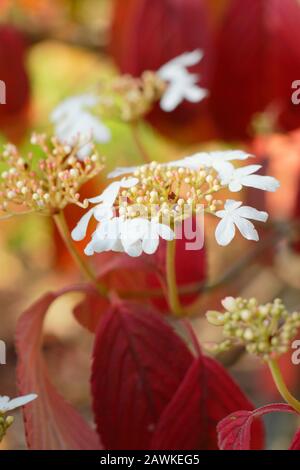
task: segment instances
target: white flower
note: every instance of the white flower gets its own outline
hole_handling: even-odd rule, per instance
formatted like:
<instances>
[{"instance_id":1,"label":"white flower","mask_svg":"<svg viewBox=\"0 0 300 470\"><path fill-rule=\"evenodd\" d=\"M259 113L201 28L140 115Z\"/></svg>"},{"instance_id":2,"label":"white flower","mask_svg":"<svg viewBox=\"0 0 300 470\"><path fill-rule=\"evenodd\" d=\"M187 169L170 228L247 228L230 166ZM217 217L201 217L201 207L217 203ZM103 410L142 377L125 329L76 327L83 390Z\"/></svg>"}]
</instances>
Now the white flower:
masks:
<instances>
[{"instance_id":1,"label":"white flower","mask_svg":"<svg viewBox=\"0 0 300 470\"><path fill-rule=\"evenodd\" d=\"M220 168L220 165L226 162L237 160L246 160L253 155L240 150L227 150L225 151L199 152L176 162L175 161L176 166L182 166L197 170L198 169L203 166L207 168Z\"/></svg>"},{"instance_id":2,"label":"white flower","mask_svg":"<svg viewBox=\"0 0 300 470\"><path fill-rule=\"evenodd\" d=\"M223 162L213 165L217 172L221 180L221 184L228 187L231 192L237 192L241 190L245 186L272 192L276 191L280 185L278 181L274 178L269 176L265 176L254 174L263 166L259 165L250 165L239 168L236 168L231 164L227 162Z\"/></svg>"},{"instance_id":3,"label":"white flower","mask_svg":"<svg viewBox=\"0 0 300 470\"><path fill-rule=\"evenodd\" d=\"M99 221L112 218L114 213L113 206L121 188L131 188L138 183L138 178L124 178L120 181L117 181L112 183L104 190L102 194L93 198L87 199L91 203L96 204L96 206L90 209L80 220L76 226L73 230L71 234L73 240L78 241L83 240L86 235L88 225L93 215L97 221Z\"/></svg>"},{"instance_id":4,"label":"white flower","mask_svg":"<svg viewBox=\"0 0 300 470\"><path fill-rule=\"evenodd\" d=\"M164 111L169 112L173 111L179 104L185 100L194 103L199 102L205 98L208 95L208 91L198 85L199 79L199 75L189 73L187 68L195 65L200 62L203 56L203 52L199 49L194 51L185 53L168 62L158 70L158 74L162 80L168 83L166 90L162 97L160 104L161 107Z\"/></svg>"},{"instance_id":5,"label":"white flower","mask_svg":"<svg viewBox=\"0 0 300 470\"><path fill-rule=\"evenodd\" d=\"M172 229L166 225L160 223L154 219L150 220L139 218L127 219L122 226L121 237L122 244L125 252L131 256L135 257L139 256L144 252L149 255L154 254L159 246L159 238L170 241L173 240L175 235Z\"/></svg>"},{"instance_id":6,"label":"white flower","mask_svg":"<svg viewBox=\"0 0 300 470\"><path fill-rule=\"evenodd\" d=\"M122 167L118 167L107 175L108 178L115 178L124 175L128 174L132 174L136 171L143 166L148 166L147 164L145 165L138 166Z\"/></svg>"},{"instance_id":7,"label":"white flower","mask_svg":"<svg viewBox=\"0 0 300 470\"><path fill-rule=\"evenodd\" d=\"M85 250L85 254L89 256L98 253L105 251L126 252L129 256L138 257L144 252L149 255L155 253L158 247L160 237L166 240L174 240L174 233L167 225L162 224L155 220L150 220L140 217L132 219L124 219L120 217L115 217L109 220L103 220L98 226Z\"/></svg>"},{"instance_id":8,"label":"white flower","mask_svg":"<svg viewBox=\"0 0 300 470\"><path fill-rule=\"evenodd\" d=\"M124 251L122 244L120 240L120 228L122 221L122 219L118 217L114 217L112 218L104 219L99 223L97 228L93 234L91 241L87 245L84 251L87 256L91 256L95 253L99 253L107 251L122 252Z\"/></svg>"},{"instance_id":9,"label":"white flower","mask_svg":"<svg viewBox=\"0 0 300 470\"><path fill-rule=\"evenodd\" d=\"M184 68L191 67L198 64L202 59L204 55L201 49L197 49L190 52L186 52L174 58L169 61L159 69L161 74L165 77L171 77L172 71L176 71L177 67Z\"/></svg>"},{"instance_id":10,"label":"white flower","mask_svg":"<svg viewBox=\"0 0 300 470\"><path fill-rule=\"evenodd\" d=\"M222 164L230 161L231 160L245 160L252 156L252 155L240 150L232 150L228 151L222 151L202 152L186 157L182 159L169 162L161 164L162 166L179 167L188 168L192 170L198 170L204 167L208 168L213 167L218 171L222 168ZM132 166L130 167L118 167L114 170L108 174L108 178L113 178L118 177L122 175L128 174L132 174L142 166Z\"/></svg>"},{"instance_id":11,"label":"white flower","mask_svg":"<svg viewBox=\"0 0 300 470\"><path fill-rule=\"evenodd\" d=\"M215 233L216 239L219 245L224 246L228 245L234 237L236 231L235 227L237 227L243 237L249 240L259 241L259 237L254 225L248 219L264 222L268 219L268 215L266 212L255 210L257 209L247 206L243 206L241 201L227 200L224 206L224 210L218 211L216 212L216 216L222 219L217 226Z\"/></svg>"},{"instance_id":12,"label":"white flower","mask_svg":"<svg viewBox=\"0 0 300 470\"><path fill-rule=\"evenodd\" d=\"M214 168L221 180L221 184L228 187L230 191L237 192L241 190L243 186L274 192L280 187L279 181L272 177L253 174L263 166L259 165L250 165L239 168L236 168L229 162L235 160L244 160L253 156L243 151L235 150L229 151L218 151L197 153L182 159L162 164L162 166L179 167L188 168L195 171L200 170L203 166L207 168ZM121 167L117 168L107 176L110 178L117 177L121 175L135 172L140 167Z\"/></svg>"},{"instance_id":13,"label":"white flower","mask_svg":"<svg viewBox=\"0 0 300 470\"><path fill-rule=\"evenodd\" d=\"M93 139L100 143L107 143L111 138L110 130L102 123L98 117L94 116L91 112L91 108L95 107L99 101L97 97L91 94L85 94L68 98L62 102L55 108L50 117L55 126L55 132L60 142L73 145L77 138L81 147L77 155L79 159L83 159L91 153L92 147L89 140Z\"/></svg>"},{"instance_id":14,"label":"white flower","mask_svg":"<svg viewBox=\"0 0 300 470\"><path fill-rule=\"evenodd\" d=\"M34 394L27 394L29 395L22 396L12 399L11 399L7 396L0 396L0 414L3 414L7 412L15 409L19 407L23 406L36 399L38 395Z\"/></svg>"}]
</instances>

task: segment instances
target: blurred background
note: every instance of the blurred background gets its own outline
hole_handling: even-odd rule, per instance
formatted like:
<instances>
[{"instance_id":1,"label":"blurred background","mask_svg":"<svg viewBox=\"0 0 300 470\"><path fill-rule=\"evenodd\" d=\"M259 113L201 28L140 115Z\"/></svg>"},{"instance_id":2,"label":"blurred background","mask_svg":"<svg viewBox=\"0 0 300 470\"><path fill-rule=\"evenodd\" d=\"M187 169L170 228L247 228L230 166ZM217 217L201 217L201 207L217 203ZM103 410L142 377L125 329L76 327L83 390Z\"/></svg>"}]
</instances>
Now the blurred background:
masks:
<instances>
[{"instance_id":1,"label":"blurred background","mask_svg":"<svg viewBox=\"0 0 300 470\"><path fill-rule=\"evenodd\" d=\"M52 133L48 114L64 98L75 94L98 89L99 85L121 72L138 76L145 70L156 70L167 61L184 52L200 48L205 55L195 72L200 74L200 83L209 90L209 98L198 104L184 103L171 113L163 113L157 106L140 125L141 137L152 158L159 161L174 159L181 155L188 155L196 150L242 148L253 152L265 171L281 180L281 189L273 196L250 191L244 193L244 201L271 212L271 222L262 232L261 240L257 245L238 239L228 248L217 247L211 235L214 227L207 221L206 230L205 256L201 257L201 280L214 285L204 295L196 315L192 320L201 341L217 340L215 329L210 328L203 317L206 308L216 308L224 295L256 296L262 303L281 296L290 310L300 309L300 238L297 223L300 213L300 106L292 103L293 81L300 79L300 1L293 0L0 0L0 79L7 84L7 104L0 107L0 145L9 140L19 146L26 154L30 133L34 130ZM14 396L16 392L14 334L17 317L29 304L50 288L55 289L77 279L78 275L53 226L46 218L31 216L0 222L0 339L7 343L7 365L0 365L0 394ZM89 402L89 366L93 337L76 324L70 311L79 297L69 295L56 302L49 313L45 328L44 351L53 380L63 395L90 419ZM250 359L238 351L220 358L257 406L279 400L267 369L257 360ZM98 145L99 152L106 157L108 170L120 165L140 164L140 155L127 125L113 121L107 121L113 136L111 143ZM268 448L286 448L298 424L293 416L279 414L268 417ZM4 449L20 449L26 447L21 416L16 413L16 422L0 446ZM292 366L289 353L282 360L286 380L296 396L300 397L300 366ZM82 211L71 207L66 214L70 227L74 226ZM103 182L99 178L83 190L97 193Z\"/></svg>"}]
</instances>

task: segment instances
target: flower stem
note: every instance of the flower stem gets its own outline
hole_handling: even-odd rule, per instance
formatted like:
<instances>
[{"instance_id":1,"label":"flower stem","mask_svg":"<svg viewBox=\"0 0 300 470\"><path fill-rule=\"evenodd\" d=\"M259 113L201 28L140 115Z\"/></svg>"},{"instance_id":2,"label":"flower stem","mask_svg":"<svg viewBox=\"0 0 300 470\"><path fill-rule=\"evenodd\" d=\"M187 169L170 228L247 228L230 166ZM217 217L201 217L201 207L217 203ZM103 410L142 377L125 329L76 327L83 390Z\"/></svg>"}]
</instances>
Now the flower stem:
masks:
<instances>
[{"instance_id":1,"label":"flower stem","mask_svg":"<svg viewBox=\"0 0 300 470\"><path fill-rule=\"evenodd\" d=\"M283 378L277 361L273 359L269 359L271 360L268 360L268 365L270 369L273 379L279 392L286 402L291 406L299 413L300 413L300 402L291 394L286 385Z\"/></svg>"},{"instance_id":2,"label":"flower stem","mask_svg":"<svg viewBox=\"0 0 300 470\"><path fill-rule=\"evenodd\" d=\"M100 294L107 297L107 291L106 287L99 283L95 274L88 264L84 260L80 255L74 246L73 241L70 235L68 227L65 219L63 211L53 216L55 223L62 238L65 244L73 258L78 267L85 277L87 279L93 283Z\"/></svg>"},{"instance_id":3,"label":"flower stem","mask_svg":"<svg viewBox=\"0 0 300 470\"><path fill-rule=\"evenodd\" d=\"M137 148L138 148L139 152L140 153L145 164L147 164L151 162L151 161L150 157L141 140L139 131L138 126L138 122L133 122L131 125L132 135Z\"/></svg>"},{"instance_id":4,"label":"flower stem","mask_svg":"<svg viewBox=\"0 0 300 470\"><path fill-rule=\"evenodd\" d=\"M171 311L177 316L181 316L183 312L182 309L179 298L178 293L176 278L175 262L176 244L176 240L167 241L166 262L167 288L168 288L168 300Z\"/></svg>"}]
</instances>

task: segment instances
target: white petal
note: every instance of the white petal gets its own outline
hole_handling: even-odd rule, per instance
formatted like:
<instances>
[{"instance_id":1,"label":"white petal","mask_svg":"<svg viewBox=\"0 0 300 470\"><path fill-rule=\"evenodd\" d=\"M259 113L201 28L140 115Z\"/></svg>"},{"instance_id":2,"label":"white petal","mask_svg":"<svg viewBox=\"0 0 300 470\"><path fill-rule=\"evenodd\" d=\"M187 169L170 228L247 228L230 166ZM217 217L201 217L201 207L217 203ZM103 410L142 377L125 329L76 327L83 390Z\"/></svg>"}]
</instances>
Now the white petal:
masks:
<instances>
[{"instance_id":1,"label":"white petal","mask_svg":"<svg viewBox=\"0 0 300 470\"><path fill-rule=\"evenodd\" d=\"M205 89L195 85L191 87L186 89L185 92L185 96L186 100L190 102L195 103L202 101L204 98L208 96L208 90Z\"/></svg>"},{"instance_id":2,"label":"white petal","mask_svg":"<svg viewBox=\"0 0 300 470\"><path fill-rule=\"evenodd\" d=\"M53 112L50 117L51 121L55 124L55 132L58 138L62 142L66 142L71 145L73 145L75 141L79 139L81 146L80 150L78 152L79 159L83 159L90 154L92 147L87 141L93 138L96 142L107 143L111 138L111 132L103 122L89 111L90 107L95 107L99 100L99 98L93 95L80 95L80 96L70 98L61 103Z\"/></svg>"},{"instance_id":3,"label":"white petal","mask_svg":"<svg viewBox=\"0 0 300 470\"><path fill-rule=\"evenodd\" d=\"M89 202L97 204L102 202L106 204L108 206L113 206L116 200L119 193L120 188L124 187L125 188L130 188L138 184L139 180L136 178L124 178L120 181L116 181L110 184L100 195L93 198L87 199L90 201Z\"/></svg>"},{"instance_id":4,"label":"white petal","mask_svg":"<svg viewBox=\"0 0 300 470\"><path fill-rule=\"evenodd\" d=\"M121 176L127 174L133 173L138 169L141 167L137 166L132 166L130 167L118 167L107 175L108 178L113 178Z\"/></svg>"},{"instance_id":5,"label":"white petal","mask_svg":"<svg viewBox=\"0 0 300 470\"><path fill-rule=\"evenodd\" d=\"M214 161L212 165L213 167L217 172L221 180L221 185L226 185L231 181L234 174L235 170L234 166L231 163L220 160L221 161Z\"/></svg>"},{"instance_id":6,"label":"white petal","mask_svg":"<svg viewBox=\"0 0 300 470\"><path fill-rule=\"evenodd\" d=\"M39 396L35 394L29 394L27 395L15 398L14 399L10 400L6 407L5 411L10 411L17 408L25 405L34 400Z\"/></svg>"},{"instance_id":7,"label":"white petal","mask_svg":"<svg viewBox=\"0 0 300 470\"><path fill-rule=\"evenodd\" d=\"M242 201L238 201L229 199L225 201L224 208L226 212L231 211L229 212L234 211L239 208L242 204Z\"/></svg>"},{"instance_id":8,"label":"white petal","mask_svg":"<svg viewBox=\"0 0 300 470\"><path fill-rule=\"evenodd\" d=\"M96 204L99 203L104 202L108 205L113 206L114 203L118 195L120 187L120 183L121 182L117 181L112 183L98 196L89 199L88 198L89 202Z\"/></svg>"},{"instance_id":9,"label":"white petal","mask_svg":"<svg viewBox=\"0 0 300 470\"><path fill-rule=\"evenodd\" d=\"M248 206L243 206L239 208L234 212L240 217L247 218L263 222L266 222L268 218L268 213L264 211L260 211L252 207Z\"/></svg>"},{"instance_id":10,"label":"white petal","mask_svg":"<svg viewBox=\"0 0 300 470\"><path fill-rule=\"evenodd\" d=\"M116 217L110 220L105 220L100 223L97 228L92 237L91 242L87 245L85 250L85 254L89 256L93 254L94 252L99 253L106 251L110 251L114 249L119 242L120 236L120 219Z\"/></svg>"},{"instance_id":11,"label":"white petal","mask_svg":"<svg viewBox=\"0 0 300 470\"><path fill-rule=\"evenodd\" d=\"M77 132L73 130L76 129L76 115L72 115L74 116L70 116L67 120L59 121L55 128L55 133L58 138L61 142L64 141L68 142L70 145L73 144L77 136Z\"/></svg>"},{"instance_id":12,"label":"white petal","mask_svg":"<svg viewBox=\"0 0 300 470\"><path fill-rule=\"evenodd\" d=\"M200 62L203 57L203 53L201 49L196 49L196 50L189 52L184 53L176 57L168 62L159 69L158 73L163 79L164 74L168 71L170 67L179 66L184 68L193 66Z\"/></svg>"},{"instance_id":13,"label":"white petal","mask_svg":"<svg viewBox=\"0 0 300 470\"><path fill-rule=\"evenodd\" d=\"M7 396L0 396L0 410L4 410L5 409L7 405L10 400L11 399Z\"/></svg>"},{"instance_id":14,"label":"white petal","mask_svg":"<svg viewBox=\"0 0 300 470\"><path fill-rule=\"evenodd\" d=\"M112 219L114 216L114 212L113 208L109 205L105 203L100 204L95 207L94 210L94 215L95 219L99 222L105 219Z\"/></svg>"},{"instance_id":15,"label":"white petal","mask_svg":"<svg viewBox=\"0 0 300 470\"><path fill-rule=\"evenodd\" d=\"M235 173L237 177L246 176L250 175L256 172L263 167L261 166L263 165L254 164L256 165L248 165L235 169Z\"/></svg>"},{"instance_id":16,"label":"white petal","mask_svg":"<svg viewBox=\"0 0 300 470\"><path fill-rule=\"evenodd\" d=\"M157 236L152 236L149 238L144 238L144 239L142 243L142 248L143 250L146 254L151 255L155 253L159 245L159 237Z\"/></svg>"},{"instance_id":17,"label":"white petal","mask_svg":"<svg viewBox=\"0 0 300 470\"><path fill-rule=\"evenodd\" d=\"M113 242L107 237L107 233L105 236L103 233L103 237L102 239L100 235L98 236L93 236L92 240L88 243L84 250L84 252L87 256L91 256L95 253L101 253L107 251L109 251L113 245Z\"/></svg>"},{"instance_id":18,"label":"white petal","mask_svg":"<svg viewBox=\"0 0 300 470\"><path fill-rule=\"evenodd\" d=\"M84 250L84 252L86 256L90 256L94 255L95 252L94 247L94 243L92 239L86 246Z\"/></svg>"},{"instance_id":19,"label":"white petal","mask_svg":"<svg viewBox=\"0 0 300 470\"><path fill-rule=\"evenodd\" d=\"M231 181L228 185L228 189L232 192L237 192L241 191L243 187L241 183L238 181L232 180L234 181ZM223 180L222 183L223 185Z\"/></svg>"},{"instance_id":20,"label":"white petal","mask_svg":"<svg viewBox=\"0 0 300 470\"><path fill-rule=\"evenodd\" d=\"M123 188L129 188L133 187L139 183L139 180L136 178L125 178L121 180L120 185Z\"/></svg>"},{"instance_id":21,"label":"white petal","mask_svg":"<svg viewBox=\"0 0 300 470\"><path fill-rule=\"evenodd\" d=\"M214 214L218 217L223 219L224 218L228 215L228 212L225 210L220 210L218 211Z\"/></svg>"},{"instance_id":22,"label":"white petal","mask_svg":"<svg viewBox=\"0 0 300 470\"><path fill-rule=\"evenodd\" d=\"M137 242L126 247L125 251L129 256L134 257L140 257L143 251L142 246L142 242L143 241L139 240Z\"/></svg>"},{"instance_id":23,"label":"white petal","mask_svg":"<svg viewBox=\"0 0 300 470\"><path fill-rule=\"evenodd\" d=\"M86 143L77 151L77 155L76 155L78 159L82 161L86 159L87 157L91 155L93 148L92 144L90 143Z\"/></svg>"},{"instance_id":24,"label":"white petal","mask_svg":"<svg viewBox=\"0 0 300 470\"><path fill-rule=\"evenodd\" d=\"M91 94L85 94L81 95L70 97L64 100L59 104L56 107L53 111L50 116L51 121L56 122L62 119L67 115L72 116L82 109L96 106L100 99L96 96Z\"/></svg>"},{"instance_id":25,"label":"white petal","mask_svg":"<svg viewBox=\"0 0 300 470\"><path fill-rule=\"evenodd\" d=\"M120 250L115 250L116 246L119 246L120 242L119 238L117 234L113 235L108 236L105 240L102 240L102 244L100 249L100 244L95 244L95 252L98 253L104 251L118 251Z\"/></svg>"},{"instance_id":26,"label":"white petal","mask_svg":"<svg viewBox=\"0 0 300 470\"><path fill-rule=\"evenodd\" d=\"M83 135L85 135L93 139L97 142L102 143L108 143L111 139L111 132L107 126L102 123L99 118L97 118L90 114L86 113L81 115L82 119L78 124L78 132Z\"/></svg>"},{"instance_id":27,"label":"white petal","mask_svg":"<svg viewBox=\"0 0 300 470\"><path fill-rule=\"evenodd\" d=\"M92 208L83 216L77 224L76 226L71 233L71 236L74 241L80 241L84 239L86 235L88 225L92 216L94 212L94 208Z\"/></svg>"},{"instance_id":28,"label":"white petal","mask_svg":"<svg viewBox=\"0 0 300 470\"><path fill-rule=\"evenodd\" d=\"M214 151L210 152L210 154L211 158L215 161L221 160L225 161L242 160L249 159L247 158L252 157L254 156L250 154L240 150L227 150L225 151Z\"/></svg>"},{"instance_id":29,"label":"white petal","mask_svg":"<svg viewBox=\"0 0 300 470\"><path fill-rule=\"evenodd\" d=\"M165 224L158 224L157 229L159 236L165 240L171 241L172 240L175 238L175 234L173 230Z\"/></svg>"},{"instance_id":30,"label":"white petal","mask_svg":"<svg viewBox=\"0 0 300 470\"><path fill-rule=\"evenodd\" d=\"M235 227L233 222L231 218L230 217L226 217L220 221L217 226L215 231L215 235L217 243L222 246L226 246L227 245L231 242L235 235Z\"/></svg>"},{"instance_id":31,"label":"white petal","mask_svg":"<svg viewBox=\"0 0 300 470\"><path fill-rule=\"evenodd\" d=\"M210 154L206 152L199 152L195 154L187 157L185 159L187 162L192 163L196 166L201 167L201 166L210 167L212 166L213 161Z\"/></svg>"},{"instance_id":32,"label":"white petal","mask_svg":"<svg viewBox=\"0 0 300 470\"><path fill-rule=\"evenodd\" d=\"M70 131L74 137L75 137L80 134L83 138L91 138L94 125L94 122L90 114L84 111L79 110L78 114L76 115L70 116L65 120L66 124L69 124Z\"/></svg>"},{"instance_id":33,"label":"white petal","mask_svg":"<svg viewBox=\"0 0 300 470\"><path fill-rule=\"evenodd\" d=\"M128 219L123 222L120 231L120 237L126 252L129 246L136 243L138 240L142 240L148 234L149 230L149 221L145 219L141 218L136 218L132 219Z\"/></svg>"},{"instance_id":34,"label":"white petal","mask_svg":"<svg viewBox=\"0 0 300 470\"><path fill-rule=\"evenodd\" d=\"M200 152L193 155L186 157L188 159L192 159L196 161L201 165L209 167L217 165L223 162L228 162L232 160L243 160L247 159L253 156L249 154L239 150L229 150L225 151Z\"/></svg>"},{"instance_id":35,"label":"white petal","mask_svg":"<svg viewBox=\"0 0 300 470\"><path fill-rule=\"evenodd\" d=\"M242 236L248 240L251 240L258 241L259 239L258 233L255 228L253 224L253 223L246 219L241 217L234 217L234 222L236 226L242 235Z\"/></svg>"},{"instance_id":36,"label":"white petal","mask_svg":"<svg viewBox=\"0 0 300 470\"><path fill-rule=\"evenodd\" d=\"M279 188L280 184L275 178L269 176L255 175L248 175L250 176L243 177L241 181L244 186L251 187L271 192L274 192Z\"/></svg>"},{"instance_id":37,"label":"white petal","mask_svg":"<svg viewBox=\"0 0 300 470\"><path fill-rule=\"evenodd\" d=\"M167 88L161 99L160 104L161 109L166 112L171 112L175 110L179 104L183 101L184 97L182 94L181 87L180 87L175 83L171 83Z\"/></svg>"},{"instance_id":38,"label":"white petal","mask_svg":"<svg viewBox=\"0 0 300 470\"><path fill-rule=\"evenodd\" d=\"M186 157L186 158L170 162L165 166L167 166L171 168L178 167L186 168L196 170L198 170L201 165L197 161L192 158L194 157Z\"/></svg>"},{"instance_id":39,"label":"white petal","mask_svg":"<svg viewBox=\"0 0 300 470\"><path fill-rule=\"evenodd\" d=\"M50 115L50 118L51 122L57 123L58 121L62 120L65 116L69 114L73 115L81 106L82 105L78 103L77 97L71 97L66 99L61 102L55 107Z\"/></svg>"},{"instance_id":40,"label":"white petal","mask_svg":"<svg viewBox=\"0 0 300 470\"><path fill-rule=\"evenodd\" d=\"M111 139L112 135L110 129L101 121L95 117L91 117L91 121L92 127L91 126L92 133L92 137L96 142L103 143L108 143Z\"/></svg>"},{"instance_id":41,"label":"white petal","mask_svg":"<svg viewBox=\"0 0 300 470\"><path fill-rule=\"evenodd\" d=\"M115 240L113 244L112 244L110 249L114 252L124 252L124 248L122 243L120 239L119 238Z\"/></svg>"}]
</instances>

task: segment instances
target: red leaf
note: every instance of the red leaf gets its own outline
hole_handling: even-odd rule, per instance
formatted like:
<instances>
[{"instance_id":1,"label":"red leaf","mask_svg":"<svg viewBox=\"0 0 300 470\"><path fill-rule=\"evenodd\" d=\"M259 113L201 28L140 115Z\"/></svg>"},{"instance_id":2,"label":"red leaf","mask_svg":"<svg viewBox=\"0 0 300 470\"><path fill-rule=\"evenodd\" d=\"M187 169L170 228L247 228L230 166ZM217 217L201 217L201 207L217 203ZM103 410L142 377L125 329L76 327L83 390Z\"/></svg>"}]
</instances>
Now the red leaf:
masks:
<instances>
[{"instance_id":1,"label":"red leaf","mask_svg":"<svg viewBox=\"0 0 300 470\"><path fill-rule=\"evenodd\" d=\"M0 106L0 121L4 120L6 116L13 115L20 112L28 103L30 95L30 88L28 75L25 66L25 56L26 46L24 38L20 32L11 25L2 24L0 28L0 79L3 80L6 86L6 103L4 106Z\"/></svg>"},{"instance_id":2,"label":"red leaf","mask_svg":"<svg viewBox=\"0 0 300 470\"><path fill-rule=\"evenodd\" d=\"M290 450L300 450L300 428L295 434L293 438L292 443L289 449Z\"/></svg>"},{"instance_id":3,"label":"red leaf","mask_svg":"<svg viewBox=\"0 0 300 470\"><path fill-rule=\"evenodd\" d=\"M251 447L251 429L254 424L255 419L259 418L266 414L274 412L282 412L295 413L295 410L287 404L270 404L251 411L247 411L243 410L234 412L228 416L219 423L217 428L218 434L219 446L221 450L249 450ZM253 436L257 433L253 432Z\"/></svg>"},{"instance_id":4,"label":"red leaf","mask_svg":"<svg viewBox=\"0 0 300 470\"><path fill-rule=\"evenodd\" d=\"M5 83L6 93L6 104L0 106L0 125L1 133L4 133L9 140L18 143L24 136L30 120L30 85L25 63L26 45L23 35L14 27L8 24L2 24L0 27L0 79Z\"/></svg>"},{"instance_id":5,"label":"red leaf","mask_svg":"<svg viewBox=\"0 0 300 470\"><path fill-rule=\"evenodd\" d=\"M213 359L202 355L195 360L173 398L163 413L160 420L150 448L158 450L204 450L218 449L216 428L218 422L226 416L229 412L243 407L249 409L253 409L252 405L224 368ZM262 435L261 429L258 429L258 446L261 447Z\"/></svg>"},{"instance_id":6,"label":"red leaf","mask_svg":"<svg viewBox=\"0 0 300 470\"><path fill-rule=\"evenodd\" d=\"M213 115L222 137L230 140L241 139L251 136L250 125L255 113L261 112L270 107L280 116L280 123L286 129L298 128L300 124L300 108L291 102L291 84L297 78L300 65L300 52L298 46L300 39L300 8L297 0L232 0L225 16L217 41L217 51L216 64L211 92L211 102Z\"/></svg>"},{"instance_id":7,"label":"red leaf","mask_svg":"<svg viewBox=\"0 0 300 470\"><path fill-rule=\"evenodd\" d=\"M98 437L76 410L66 402L56 390L50 381L46 365L43 359L41 351L42 335L42 329L45 316L49 307L53 301L67 291L61 291L57 293L49 293L45 295L27 310L21 317L17 325L16 340L16 345L18 356L18 366L17 371L19 394L37 393L39 398L23 409L27 442L30 449L47 450L74 450L97 449L101 448Z\"/></svg>"},{"instance_id":8,"label":"red leaf","mask_svg":"<svg viewBox=\"0 0 300 470\"><path fill-rule=\"evenodd\" d=\"M104 312L109 308L109 302L106 298L102 297L96 289L89 285L86 290L86 296L80 303L76 305L73 311L74 316L81 326L87 329L92 333L96 331L99 321Z\"/></svg>"},{"instance_id":9,"label":"red leaf","mask_svg":"<svg viewBox=\"0 0 300 470\"><path fill-rule=\"evenodd\" d=\"M100 323L96 336L92 372L92 388L94 412L98 430L106 448L111 449L147 449L161 414L180 384L193 359L192 355L184 343L162 319L160 315L145 306L131 303L119 303L108 312Z\"/></svg>"},{"instance_id":10,"label":"red leaf","mask_svg":"<svg viewBox=\"0 0 300 470\"><path fill-rule=\"evenodd\" d=\"M138 293L143 289L147 289L148 285L147 280L147 275L150 273L158 277L159 273L159 269L153 256L145 255L135 258L130 257L126 254L114 254L112 255L109 253L105 262L101 256L100 272L98 269L98 277L112 290L116 290L122 293L123 292Z\"/></svg>"},{"instance_id":11,"label":"red leaf","mask_svg":"<svg viewBox=\"0 0 300 470\"><path fill-rule=\"evenodd\" d=\"M111 290L115 290L120 293L124 292L138 295L144 287L144 290L148 288L146 276L149 272L153 273L154 280L158 274L158 269L154 261L153 257L145 255L138 258L132 258L124 254L104 253L100 256L96 257L96 262L101 267L98 270L98 279L103 283ZM95 332L101 315L109 308L110 304L108 300L100 296L96 289L91 286L87 289L87 294L84 300L76 306L73 312L79 323L93 333ZM161 286L158 280L156 286Z\"/></svg>"},{"instance_id":12,"label":"red leaf","mask_svg":"<svg viewBox=\"0 0 300 470\"><path fill-rule=\"evenodd\" d=\"M122 0L112 0L113 6L113 15L111 24L110 39L109 51L118 64L121 63L124 51L123 50L122 44L124 40L129 33L127 29L129 25L128 19L131 15L131 8L134 7L138 0L127 0L126 3Z\"/></svg>"}]
</instances>

